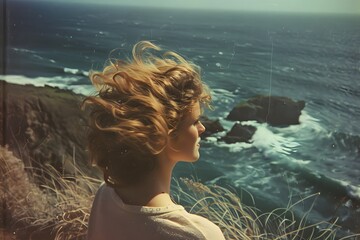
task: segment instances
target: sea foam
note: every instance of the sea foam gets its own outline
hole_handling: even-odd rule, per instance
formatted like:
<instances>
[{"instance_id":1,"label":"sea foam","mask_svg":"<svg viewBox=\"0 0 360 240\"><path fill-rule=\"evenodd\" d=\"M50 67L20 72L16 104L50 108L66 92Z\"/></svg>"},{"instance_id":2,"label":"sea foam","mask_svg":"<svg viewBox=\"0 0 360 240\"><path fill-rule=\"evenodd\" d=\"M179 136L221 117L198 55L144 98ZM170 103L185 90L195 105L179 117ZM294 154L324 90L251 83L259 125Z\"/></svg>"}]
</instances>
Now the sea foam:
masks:
<instances>
[{"instance_id":1,"label":"sea foam","mask_svg":"<svg viewBox=\"0 0 360 240\"><path fill-rule=\"evenodd\" d=\"M70 84L76 83L79 79L79 78L75 76L67 77L62 76L46 77L38 77L32 78L20 75L0 75L0 79L5 81L9 83L17 84L21 85L25 85L29 84L38 87L43 87L46 85L53 87L57 87L63 89L70 90L78 94L88 95L93 94L95 90L92 86L93 85L72 85Z\"/></svg>"}]
</instances>

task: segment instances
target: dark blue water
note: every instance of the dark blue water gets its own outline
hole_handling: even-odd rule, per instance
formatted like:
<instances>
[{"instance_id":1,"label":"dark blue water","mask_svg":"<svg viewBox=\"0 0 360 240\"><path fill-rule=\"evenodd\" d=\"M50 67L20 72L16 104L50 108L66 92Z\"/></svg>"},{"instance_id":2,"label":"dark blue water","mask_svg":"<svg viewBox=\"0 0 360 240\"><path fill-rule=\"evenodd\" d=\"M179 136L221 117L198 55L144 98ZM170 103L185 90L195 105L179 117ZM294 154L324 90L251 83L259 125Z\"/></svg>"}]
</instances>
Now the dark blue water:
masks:
<instances>
[{"instance_id":1,"label":"dark blue water","mask_svg":"<svg viewBox=\"0 0 360 240\"><path fill-rule=\"evenodd\" d=\"M295 202L314 193L320 192L310 217L312 221L327 220L339 217L338 223L344 231L360 232L360 127L358 123L360 118L360 15L313 15L202 11L129 8L115 6L60 4L8 1L7 23L7 81L20 83L47 84L68 88L78 93L86 94L93 91L86 76L89 69L100 69L108 57L129 57L132 45L141 40L151 40L155 43L177 52L201 66L204 80L213 91L215 111L205 112L210 118L219 118L227 130L235 123L224 120L228 112L239 102L258 94L287 96L296 100L304 100L307 104L301 115L301 125L279 128L253 122L247 123L258 127L252 143L226 144L216 141L214 137L206 139L202 145L200 161L195 164L179 164L175 170L174 177L194 175L203 182L227 183L250 192L255 198L258 208L268 211L277 207L285 207L290 201ZM294 209L299 212L306 212L314 199L313 197Z\"/></svg>"}]
</instances>

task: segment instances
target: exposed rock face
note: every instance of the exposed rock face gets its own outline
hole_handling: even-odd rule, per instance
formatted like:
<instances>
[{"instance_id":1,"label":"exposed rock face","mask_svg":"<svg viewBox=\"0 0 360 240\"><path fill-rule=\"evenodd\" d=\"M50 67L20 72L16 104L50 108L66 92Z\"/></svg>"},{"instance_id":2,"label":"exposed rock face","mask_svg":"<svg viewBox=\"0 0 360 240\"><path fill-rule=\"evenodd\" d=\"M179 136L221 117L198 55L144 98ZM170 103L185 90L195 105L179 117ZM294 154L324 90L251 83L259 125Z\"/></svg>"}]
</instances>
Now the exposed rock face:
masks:
<instances>
[{"instance_id":1,"label":"exposed rock face","mask_svg":"<svg viewBox=\"0 0 360 240\"><path fill-rule=\"evenodd\" d=\"M8 145L15 155L24 161L25 165L39 167L45 163L50 164L67 175L75 175L73 167L69 167L75 158L76 163L82 170L90 172L95 172L88 162L88 157L86 151L86 125L87 121L84 112L80 110L80 105L83 97L72 92L51 87L35 87L31 85L19 85L6 83L2 82L4 96L0 111L3 127L0 137L2 141L1 145Z\"/></svg>"},{"instance_id":2,"label":"exposed rock face","mask_svg":"<svg viewBox=\"0 0 360 240\"><path fill-rule=\"evenodd\" d=\"M201 116L200 120L202 124L203 124L206 129L204 133L202 133L201 137L207 137L215 133L219 132L224 131L224 129L222 125L220 123L218 119L216 120L212 120L205 116Z\"/></svg>"},{"instance_id":3,"label":"exposed rock face","mask_svg":"<svg viewBox=\"0 0 360 240\"><path fill-rule=\"evenodd\" d=\"M239 123L235 123L231 130L220 140L224 141L229 144L239 142L250 142L251 139L256 130L256 127L247 125L242 125Z\"/></svg>"},{"instance_id":4,"label":"exposed rock face","mask_svg":"<svg viewBox=\"0 0 360 240\"><path fill-rule=\"evenodd\" d=\"M247 102L241 103L232 110L227 117L228 120L238 121L255 120L259 122L266 122L274 126L284 126L296 124L299 124L299 116L301 115L301 111L305 106L305 101L295 101L291 99L286 97L268 96L258 96L248 100Z\"/></svg>"}]
</instances>

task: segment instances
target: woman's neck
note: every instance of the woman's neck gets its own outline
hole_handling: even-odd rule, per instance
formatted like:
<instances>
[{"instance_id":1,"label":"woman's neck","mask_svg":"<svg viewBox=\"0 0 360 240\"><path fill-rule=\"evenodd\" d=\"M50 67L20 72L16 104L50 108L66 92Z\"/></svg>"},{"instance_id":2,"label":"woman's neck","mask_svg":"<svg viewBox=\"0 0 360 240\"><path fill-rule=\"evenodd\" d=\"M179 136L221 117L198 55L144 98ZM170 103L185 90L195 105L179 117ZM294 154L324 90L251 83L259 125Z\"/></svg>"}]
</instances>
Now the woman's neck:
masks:
<instances>
[{"instance_id":1,"label":"woman's neck","mask_svg":"<svg viewBox=\"0 0 360 240\"><path fill-rule=\"evenodd\" d=\"M131 205L143 206L156 207L162 207L172 205L175 203L171 200L170 193L170 189L172 173L175 163L171 163L170 161L164 161L159 158L155 169L146 176L144 178L142 181L134 185L119 188L115 189L116 192L123 201L125 203Z\"/></svg>"}]
</instances>

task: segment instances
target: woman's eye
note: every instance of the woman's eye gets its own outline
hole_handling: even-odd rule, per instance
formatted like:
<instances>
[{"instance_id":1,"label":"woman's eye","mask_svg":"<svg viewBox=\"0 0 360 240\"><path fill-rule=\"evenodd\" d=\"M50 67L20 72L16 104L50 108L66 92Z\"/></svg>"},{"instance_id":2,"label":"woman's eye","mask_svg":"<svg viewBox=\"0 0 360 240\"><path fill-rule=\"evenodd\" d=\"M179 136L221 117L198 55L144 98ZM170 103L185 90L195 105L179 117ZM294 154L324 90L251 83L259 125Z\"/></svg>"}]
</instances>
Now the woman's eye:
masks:
<instances>
[{"instance_id":1,"label":"woman's eye","mask_svg":"<svg viewBox=\"0 0 360 240\"><path fill-rule=\"evenodd\" d=\"M196 120L194 123L194 125L197 125L200 121L201 120Z\"/></svg>"}]
</instances>

